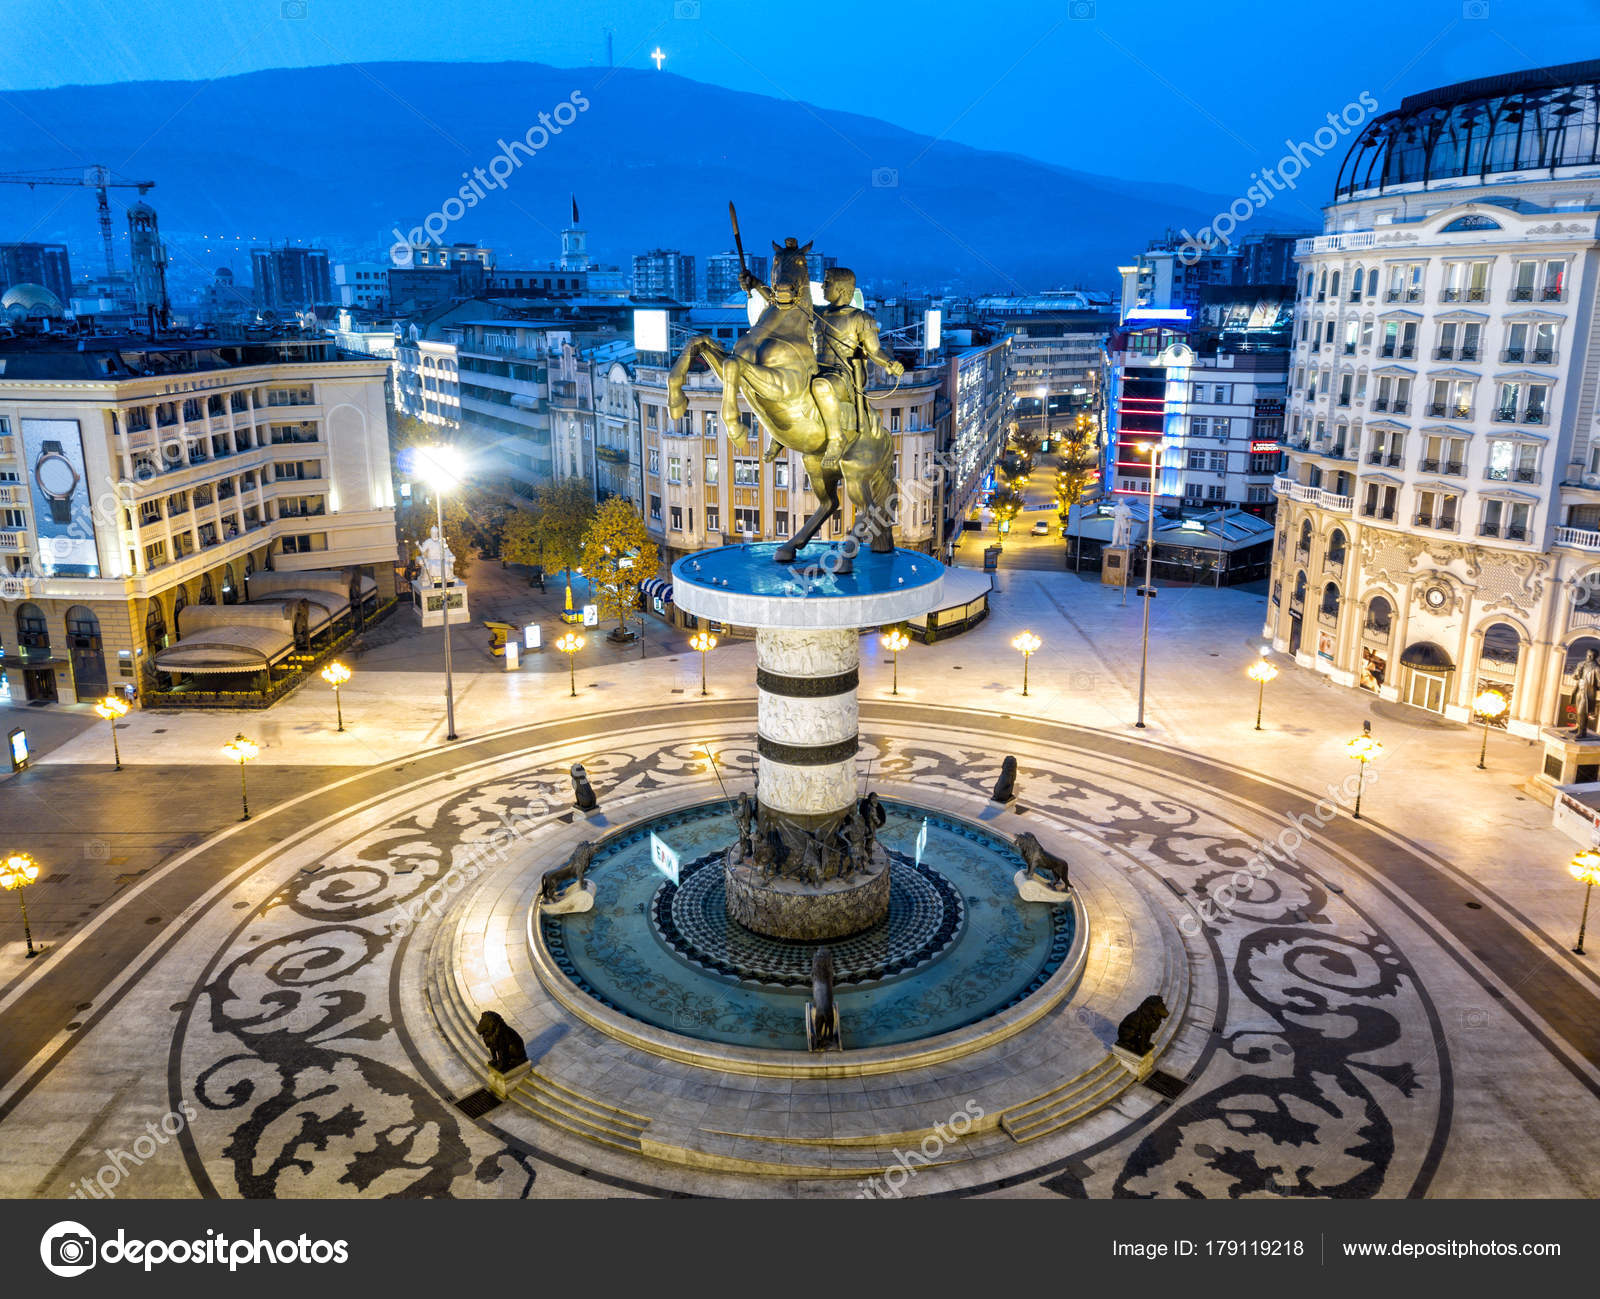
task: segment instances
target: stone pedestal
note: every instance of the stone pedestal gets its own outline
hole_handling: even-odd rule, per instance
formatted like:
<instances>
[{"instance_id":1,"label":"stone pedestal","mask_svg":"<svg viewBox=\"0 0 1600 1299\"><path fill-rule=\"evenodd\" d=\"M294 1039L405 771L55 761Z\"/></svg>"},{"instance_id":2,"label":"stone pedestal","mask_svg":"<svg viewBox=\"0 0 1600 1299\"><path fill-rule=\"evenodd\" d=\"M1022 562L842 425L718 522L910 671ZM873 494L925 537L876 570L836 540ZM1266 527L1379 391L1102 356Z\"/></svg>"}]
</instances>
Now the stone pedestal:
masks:
<instances>
[{"instance_id":1,"label":"stone pedestal","mask_svg":"<svg viewBox=\"0 0 1600 1299\"><path fill-rule=\"evenodd\" d=\"M531 1064L526 1060L505 1073L491 1068L487 1069L487 1086L489 1091L499 1099L504 1100L523 1078L531 1072Z\"/></svg>"},{"instance_id":2,"label":"stone pedestal","mask_svg":"<svg viewBox=\"0 0 1600 1299\"><path fill-rule=\"evenodd\" d=\"M464 582L454 581L443 586L437 586L419 579L412 584L413 606L420 618L422 627L443 627L446 620L446 606L448 602L450 626L467 625L471 620L467 597L467 587Z\"/></svg>"},{"instance_id":3,"label":"stone pedestal","mask_svg":"<svg viewBox=\"0 0 1600 1299\"><path fill-rule=\"evenodd\" d=\"M754 932L789 940L818 941L844 937L870 927L887 915L890 899L890 862L882 847L874 844L870 862L846 876L814 884L790 877L763 878L757 867L739 857L737 846L730 850L725 867L727 916Z\"/></svg>"},{"instance_id":4,"label":"stone pedestal","mask_svg":"<svg viewBox=\"0 0 1600 1299\"><path fill-rule=\"evenodd\" d=\"M1574 738L1571 731L1565 728L1547 727L1541 731L1543 758L1536 784L1546 803L1554 803L1556 787L1566 785L1600 781L1600 735L1592 733L1581 740Z\"/></svg>"},{"instance_id":5,"label":"stone pedestal","mask_svg":"<svg viewBox=\"0 0 1600 1299\"><path fill-rule=\"evenodd\" d=\"M1111 1046L1111 1053L1120 1065L1125 1069L1139 1082L1143 1082L1153 1073L1155 1065L1155 1052L1153 1051L1143 1056L1138 1056L1121 1047Z\"/></svg>"},{"instance_id":6,"label":"stone pedestal","mask_svg":"<svg viewBox=\"0 0 1600 1299\"><path fill-rule=\"evenodd\" d=\"M1102 553L1101 583L1120 587L1126 585L1131 561L1131 549L1127 547L1106 547Z\"/></svg>"}]
</instances>

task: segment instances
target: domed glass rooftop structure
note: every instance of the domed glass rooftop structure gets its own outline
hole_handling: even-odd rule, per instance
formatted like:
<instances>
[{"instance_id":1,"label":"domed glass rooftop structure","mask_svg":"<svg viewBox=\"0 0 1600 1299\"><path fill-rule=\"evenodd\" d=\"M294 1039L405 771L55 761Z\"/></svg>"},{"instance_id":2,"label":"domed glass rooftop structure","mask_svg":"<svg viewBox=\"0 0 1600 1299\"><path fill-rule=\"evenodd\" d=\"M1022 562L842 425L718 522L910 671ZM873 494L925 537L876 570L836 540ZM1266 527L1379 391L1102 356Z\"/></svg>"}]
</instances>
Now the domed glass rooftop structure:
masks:
<instances>
[{"instance_id":1,"label":"domed glass rooftop structure","mask_svg":"<svg viewBox=\"0 0 1600 1299\"><path fill-rule=\"evenodd\" d=\"M0 311L8 315L29 318L45 317L58 318L64 315L64 308L58 297L44 286L31 283L19 283L6 290L0 298Z\"/></svg>"},{"instance_id":2,"label":"domed glass rooftop structure","mask_svg":"<svg viewBox=\"0 0 1600 1299\"><path fill-rule=\"evenodd\" d=\"M1447 179L1597 165L1600 161L1600 59L1547 68L1527 70L1460 83L1405 98L1399 109L1372 121L1359 135L1343 160L1335 191L1336 198Z\"/></svg>"}]
</instances>

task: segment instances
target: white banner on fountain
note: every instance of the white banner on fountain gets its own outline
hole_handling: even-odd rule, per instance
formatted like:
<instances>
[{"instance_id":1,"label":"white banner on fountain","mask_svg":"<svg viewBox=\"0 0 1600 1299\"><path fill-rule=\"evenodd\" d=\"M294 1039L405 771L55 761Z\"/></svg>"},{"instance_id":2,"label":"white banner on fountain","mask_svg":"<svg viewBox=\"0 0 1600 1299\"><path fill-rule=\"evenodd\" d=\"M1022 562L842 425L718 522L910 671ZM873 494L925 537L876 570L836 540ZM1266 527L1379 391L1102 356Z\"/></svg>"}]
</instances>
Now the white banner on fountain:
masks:
<instances>
[{"instance_id":1,"label":"white banner on fountain","mask_svg":"<svg viewBox=\"0 0 1600 1299\"><path fill-rule=\"evenodd\" d=\"M680 860L678 854L672 849L652 831L650 835L651 859L653 865L670 881L675 885L679 883L680 875Z\"/></svg>"}]
</instances>

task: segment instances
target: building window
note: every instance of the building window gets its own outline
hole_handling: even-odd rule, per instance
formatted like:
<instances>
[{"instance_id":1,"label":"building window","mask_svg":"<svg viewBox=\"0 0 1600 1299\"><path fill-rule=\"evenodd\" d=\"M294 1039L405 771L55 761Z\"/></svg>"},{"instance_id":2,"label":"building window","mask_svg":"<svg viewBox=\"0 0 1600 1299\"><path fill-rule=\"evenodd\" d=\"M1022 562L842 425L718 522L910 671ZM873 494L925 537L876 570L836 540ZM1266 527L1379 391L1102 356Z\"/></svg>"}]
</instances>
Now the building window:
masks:
<instances>
[{"instance_id":1,"label":"building window","mask_svg":"<svg viewBox=\"0 0 1600 1299\"><path fill-rule=\"evenodd\" d=\"M755 459L751 458L735 457L733 464L735 485L744 486L759 486L759 462Z\"/></svg>"},{"instance_id":2,"label":"building window","mask_svg":"<svg viewBox=\"0 0 1600 1299\"><path fill-rule=\"evenodd\" d=\"M707 506L705 512L706 528L708 532L721 532L720 515L720 506Z\"/></svg>"},{"instance_id":3,"label":"building window","mask_svg":"<svg viewBox=\"0 0 1600 1299\"><path fill-rule=\"evenodd\" d=\"M662 517L661 510L661 498L657 495L651 495L649 498L649 508L651 521L660 522Z\"/></svg>"},{"instance_id":4,"label":"building window","mask_svg":"<svg viewBox=\"0 0 1600 1299\"><path fill-rule=\"evenodd\" d=\"M742 535L759 535L761 530L760 515L760 508L744 507L734 507L734 519L735 531Z\"/></svg>"},{"instance_id":5,"label":"building window","mask_svg":"<svg viewBox=\"0 0 1600 1299\"><path fill-rule=\"evenodd\" d=\"M704 485L709 486L717 486L720 481L720 458L715 456L706 456L705 461Z\"/></svg>"},{"instance_id":6,"label":"building window","mask_svg":"<svg viewBox=\"0 0 1600 1299\"><path fill-rule=\"evenodd\" d=\"M679 484L682 480L682 461L680 456L674 455L668 457L668 474L667 481L671 484Z\"/></svg>"},{"instance_id":7,"label":"building window","mask_svg":"<svg viewBox=\"0 0 1600 1299\"><path fill-rule=\"evenodd\" d=\"M654 430L659 428L659 424L658 407L652 404L645 405L646 419L646 428Z\"/></svg>"},{"instance_id":8,"label":"building window","mask_svg":"<svg viewBox=\"0 0 1600 1299\"><path fill-rule=\"evenodd\" d=\"M647 460L648 472L653 476L660 476L660 452L658 448L650 447L647 453Z\"/></svg>"},{"instance_id":9,"label":"building window","mask_svg":"<svg viewBox=\"0 0 1600 1299\"><path fill-rule=\"evenodd\" d=\"M1564 296L1566 264L1564 260L1530 260L1516 262L1513 287L1511 296L1513 301L1561 301Z\"/></svg>"},{"instance_id":10,"label":"building window","mask_svg":"<svg viewBox=\"0 0 1600 1299\"><path fill-rule=\"evenodd\" d=\"M780 458L773 465L774 487L778 490L788 490L790 483L790 466L787 459Z\"/></svg>"},{"instance_id":11,"label":"building window","mask_svg":"<svg viewBox=\"0 0 1600 1299\"><path fill-rule=\"evenodd\" d=\"M774 516L774 526L775 536L786 537L790 535L789 520L789 512L784 510L777 510Z\"/></svg>"},{"instance_id":12,"label":"building window","mask_svg":"<svg viewBox=\"0 0 1600 1299\"><path fill-rule=\"evenodd\" d=\"M675 505L669 508L670 526L673 530L682 531L683 521L682 507Z\"/></svg>"}]
</instances>

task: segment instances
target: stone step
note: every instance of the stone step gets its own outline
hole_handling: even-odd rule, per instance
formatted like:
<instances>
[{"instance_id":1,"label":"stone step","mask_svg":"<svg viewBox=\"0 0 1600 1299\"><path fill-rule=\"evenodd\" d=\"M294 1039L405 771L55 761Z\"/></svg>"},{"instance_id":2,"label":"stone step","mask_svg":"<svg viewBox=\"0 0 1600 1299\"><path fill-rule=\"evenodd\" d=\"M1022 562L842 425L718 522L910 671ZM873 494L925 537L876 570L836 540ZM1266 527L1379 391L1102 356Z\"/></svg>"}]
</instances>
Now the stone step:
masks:
<instances>
[{"instance_id":1,"label":"stone step","mask_svg":"<svg viewBox=\"0 0 1600 1299\"><path fill-rule=\"evenodd\" d=\"M640 1139L643 1128L628 1128L590 1117L575 1107L560 1104L555 1093L531 1083L531 1075L519 1083L508 1095L508 1099L541 1120L574 1136L620 1151L636 1155L642 1153Z\"/></svg>"},{"instance_id":2,"label":"stone step","mask_svg":"<svg viewBox=\"0 0 1600 1299\"><path fill-rule=\"evenodd\" d=\"M1109 1054L1103 1062L1053 1089L1001 1112L1000 1127L1017 1143L1024 1143L1060 1130L1091 1110L1101 1107L1134 1083L1133 1077Z\"/></svg>"},{"instance_id":3,"label":"stone step","mask_svg":"<svg viewBox=\"0 0 1600 1299\"><path fill-rule=\"evenodd\" d=\"M598 1100L556 1080L535 1068L523 1082L530 1090L542 1093L552 1107L589 1115L599 1123L635 1137L651 1123L651 1119Z\"/></svg>"},{"instance_id":4,"label":"stone step","mask_svg":"<svg viewBox=\"0 0 1600 1299\"><path fill-rule=\"evenodd\" d=\"M994 1140L976 1136L954 1141L933 1156L925 1156L914 1142L903 1149L885 1145L824 1145L811 1141L712 1131L687 1125L658 1120L641 1139L643 1153L655 1159L711 1171L804 1179L869 1179L899 1168L922 1169L957 1163L995 1153Z\"/></svg>"}]
</instances>

